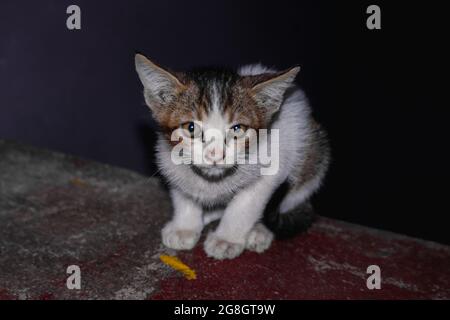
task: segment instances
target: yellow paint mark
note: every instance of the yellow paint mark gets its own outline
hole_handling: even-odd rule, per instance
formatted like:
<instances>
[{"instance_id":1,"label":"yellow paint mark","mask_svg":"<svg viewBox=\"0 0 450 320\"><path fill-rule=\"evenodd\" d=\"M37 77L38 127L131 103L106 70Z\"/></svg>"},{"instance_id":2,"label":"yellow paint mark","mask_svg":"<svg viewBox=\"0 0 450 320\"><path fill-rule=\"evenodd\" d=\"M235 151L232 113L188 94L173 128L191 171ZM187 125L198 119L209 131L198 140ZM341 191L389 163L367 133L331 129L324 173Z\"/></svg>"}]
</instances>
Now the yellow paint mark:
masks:
<instances>
[{"instance_id":1,"label":"yellow paint mark","mask_svg":"<svg viewBox=\"0 0 450 320\"><path fill-rule=\"evenodd\" d=\"M71 178L70 183L76 186L83 187L87 185L87 183L79 178L77 177L76 177L72 179Z\"/></svg>"},{"instance_id":2,"label":"yellow paint mark","mask_svg":"<svg viewBox=\"0 0 450 320\"><path fill-rule=\"evenodd\" d=\"M194 270L193 270L178 259L177 257L173 256L164 255L160 255L160 260L167 265L180 272L189 280L193 280L196 279L196 274Z\"/></svg>"}]
</instances>

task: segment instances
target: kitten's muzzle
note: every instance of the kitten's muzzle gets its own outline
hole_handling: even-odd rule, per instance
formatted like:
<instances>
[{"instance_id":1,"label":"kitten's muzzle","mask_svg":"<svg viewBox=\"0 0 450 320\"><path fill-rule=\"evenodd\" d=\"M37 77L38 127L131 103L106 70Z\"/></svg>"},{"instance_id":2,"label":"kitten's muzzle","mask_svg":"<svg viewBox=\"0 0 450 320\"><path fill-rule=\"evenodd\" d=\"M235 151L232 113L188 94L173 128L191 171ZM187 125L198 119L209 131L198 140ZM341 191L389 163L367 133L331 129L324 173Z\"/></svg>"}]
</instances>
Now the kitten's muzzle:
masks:
<instances>
[{"instance_id":1,"label":"kitten's muzzle","mask_svg":"<svg viewBox=\"0 0 450 320\"><path fill-rule=\"evenodd\" d=\"M211 165L213 165L222 164L224 159L225 159L225 153L223 148L217 147L213 147L206 150L204 157L206 164Z\"/></svg>"}]
</instances>

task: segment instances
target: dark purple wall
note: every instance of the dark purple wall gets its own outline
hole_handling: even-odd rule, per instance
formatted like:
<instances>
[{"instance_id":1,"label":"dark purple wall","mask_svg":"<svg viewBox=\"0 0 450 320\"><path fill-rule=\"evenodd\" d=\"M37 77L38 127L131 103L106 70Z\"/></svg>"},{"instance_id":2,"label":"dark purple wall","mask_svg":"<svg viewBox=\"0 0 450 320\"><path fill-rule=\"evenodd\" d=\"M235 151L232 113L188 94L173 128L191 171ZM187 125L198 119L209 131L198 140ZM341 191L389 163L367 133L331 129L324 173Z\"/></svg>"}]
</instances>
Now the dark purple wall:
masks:
<instances>
[{"instance_id":1,"label":"dark purple wall","mask_svg":"<svg viewBox=\"0 0 450 320\"><path fill-rule=\"evenodd\" d=\"M442 43L446 41L442 19L436 16L441 10L431 3L420 7L405 1L393 3L377 1L382 9L382 30L370 31L365 28L366 7L373 2L356 1L344 4L340 1L91 1L1 1L0 5L0 136L129 168L148 174L154 173L151 147L154 136L150 113L144 105L139 82L134 70L133 57L135 50L145 53L159 63L175 69L184 69L199 65L222 64L232 66L259 61L281 69L299 63L303 68L297 80L310 97L316 117L326 126L331 138L334 162L324 189L315 199L321 214L450 243L446 220L449 210L443 188L438 185L448 179L447 135L448 111L440 97L445 92L444 83L435 80L447 59ZM80 5L82 12L82 31L66 30L66 7L71 4Z\"/></svg>"}]
</instances>

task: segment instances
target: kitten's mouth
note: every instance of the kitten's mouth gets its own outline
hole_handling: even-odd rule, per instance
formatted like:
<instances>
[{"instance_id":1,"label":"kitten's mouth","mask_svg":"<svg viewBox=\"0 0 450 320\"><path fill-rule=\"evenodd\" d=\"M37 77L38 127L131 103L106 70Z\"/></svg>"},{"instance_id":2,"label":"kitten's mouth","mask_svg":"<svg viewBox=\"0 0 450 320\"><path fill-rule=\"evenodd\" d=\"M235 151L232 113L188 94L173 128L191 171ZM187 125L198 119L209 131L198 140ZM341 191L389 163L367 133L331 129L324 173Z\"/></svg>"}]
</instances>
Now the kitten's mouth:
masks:
<instances>
[{"instance_id":1,"label":"kitten's mouth","mask_svg":"<svg viewBox=\"0 0 450 320\"><path fill-rule=\"evenodd\" d=\"M220 180L235 173L238 167L236 164L232 166L221 166L215 165L205 166L201 166L191 165L191 169L192 169L194 173L209 181L215 181Z\"/></svg>"}]
</instances>

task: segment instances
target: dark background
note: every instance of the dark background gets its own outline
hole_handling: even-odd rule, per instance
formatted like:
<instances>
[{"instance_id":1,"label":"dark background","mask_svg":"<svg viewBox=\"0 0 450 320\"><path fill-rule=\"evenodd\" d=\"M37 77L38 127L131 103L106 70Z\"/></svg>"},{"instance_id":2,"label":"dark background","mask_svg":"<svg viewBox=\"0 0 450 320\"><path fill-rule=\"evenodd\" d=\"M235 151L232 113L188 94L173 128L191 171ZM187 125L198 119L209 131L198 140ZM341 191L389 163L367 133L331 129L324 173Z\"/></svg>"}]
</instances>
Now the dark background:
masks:
<instances>
[{"instance_id":1,"label":"dark background","mask_svg":"<svg viewBox=\"0 0 450 320\"><path fill-rule=\"evenodd\" d=\"M445 10L438 1L414 4L409 1L228 1L2 1L0 5L0 138L12 139L125 167L150 175L156 171L152 160L153 122L141 94L142 89L134 70L133 56L136 50L144 53L160 64L181 70L201 65L225 65L235 67L246 63L259 62L279 68L300 64L302 68L298 81L310 98L316 118L325 126L331 139L334 160L324 188L314 199L319 212L323 215L390 230L450 244L447 190L449 156L446 152L448 145L448 54ZM82 31L69 31L66 27L66 7L71 4L80 5L82 13ZM382 30L368 30L366 9L369 4L379 4L382 14Z\"/></svg>"}]
</instances>

